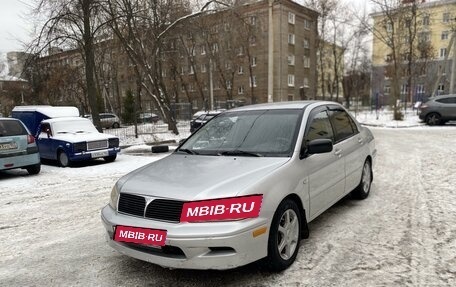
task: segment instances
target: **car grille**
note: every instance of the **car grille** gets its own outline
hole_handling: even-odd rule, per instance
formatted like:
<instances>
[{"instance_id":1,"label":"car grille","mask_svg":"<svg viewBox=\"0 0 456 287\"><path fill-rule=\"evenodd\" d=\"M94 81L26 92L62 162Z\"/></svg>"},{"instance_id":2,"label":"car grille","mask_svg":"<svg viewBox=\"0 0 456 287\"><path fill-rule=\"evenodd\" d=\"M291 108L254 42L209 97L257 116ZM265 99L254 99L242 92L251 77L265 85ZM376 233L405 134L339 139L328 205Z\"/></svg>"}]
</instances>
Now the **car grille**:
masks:
<instances>
[{"instance_id":1,"label":"car grille","mask_svg":"<svg viewBox=\"0 0 456 287\"><path fill-rule=\"evenodd\" d=\"M123 193L121 193L119 197L118 209L120 213L121 212L129 214L143 217L144 215L144 211L146 203L146 201L144 197Z\"/></svg>"},{"instance_id":2,"label":"car grille","mask_svg":"<svg viewBox=\"0 0 456 287\"><path fill-rule=\"evenodd\" d=\"M102 141L97 141L87 142L87 150L92 150L108 148L108 141L106 140L100 140Z\"/></svg>"},{"instance_id":3,"label":"car grille","mask_svg":"<svg viewBox=\"0 0 456 287\"><path fill-rule=\"evenodd\" d=\"M119 197L119 201L118 208L119 212L129 214L146 218L151 219L174 222L180 222L180 218L182 210L183 205L185 202L181 201L161 199L157 199L153 200L146 206L146 200L143 196L121 193Z\"/></svg>"}]
</instances>

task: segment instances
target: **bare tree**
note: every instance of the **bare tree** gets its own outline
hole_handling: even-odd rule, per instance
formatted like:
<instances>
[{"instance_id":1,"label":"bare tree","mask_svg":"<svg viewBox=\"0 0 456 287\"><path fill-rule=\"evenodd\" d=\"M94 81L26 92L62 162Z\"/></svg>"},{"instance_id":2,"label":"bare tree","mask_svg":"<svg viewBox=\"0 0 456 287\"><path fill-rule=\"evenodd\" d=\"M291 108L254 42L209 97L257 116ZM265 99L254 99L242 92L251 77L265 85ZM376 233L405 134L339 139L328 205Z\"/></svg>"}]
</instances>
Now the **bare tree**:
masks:
<instances>
[{"instance_id":1,"label":"bare tree","mask_svg":"<svg viewBox=\"0 0 456 287\"><path fill-rule=\"evenodd\" d=\"M34 12L37 16L46 15L47 21L41 26L39 34L31 46L31 50L35 53L40 54L48 48L55 46L67 48L80 49L81 54L84 61L85 78L87 89L87 96L93 119L95 125L101 131L101 127L99 117L99 106L98 99L99 92L97 88L95 74L95 61L94 52L98 37L102 35L103 30L106 25L101 8L103 4L101 0L63 0L59 1L47 0L37 0Z\"/></svg>"}]
</instances>

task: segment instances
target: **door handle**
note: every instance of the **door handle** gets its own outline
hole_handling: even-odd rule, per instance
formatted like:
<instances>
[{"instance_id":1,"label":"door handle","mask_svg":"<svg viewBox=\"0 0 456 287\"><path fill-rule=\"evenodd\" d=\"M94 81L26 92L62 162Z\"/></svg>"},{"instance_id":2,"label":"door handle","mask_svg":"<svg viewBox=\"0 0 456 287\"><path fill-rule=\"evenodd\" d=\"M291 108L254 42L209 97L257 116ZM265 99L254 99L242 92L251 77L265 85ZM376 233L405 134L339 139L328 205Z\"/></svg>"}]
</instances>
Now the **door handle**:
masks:
<instances>
[{"instance_id":1,"label":"door handle","mask_svg":"<svg viewBox=\"0 0 456 287\"><path fill-rule=\"evenodd\" d=\"M341 157L342 155L342 150L338 149L336 149L334 153L336 156Z\"/></svg>"},{"instance_id":2,"label":"door handle","mask_svg":"<svg viewBox=\"0 0 456 287\"><path fill-rule=\"evenodd\" d=\"M362 138L358 138L358 143L363 144L363 139Z\"/></svg>"}]
</instances>

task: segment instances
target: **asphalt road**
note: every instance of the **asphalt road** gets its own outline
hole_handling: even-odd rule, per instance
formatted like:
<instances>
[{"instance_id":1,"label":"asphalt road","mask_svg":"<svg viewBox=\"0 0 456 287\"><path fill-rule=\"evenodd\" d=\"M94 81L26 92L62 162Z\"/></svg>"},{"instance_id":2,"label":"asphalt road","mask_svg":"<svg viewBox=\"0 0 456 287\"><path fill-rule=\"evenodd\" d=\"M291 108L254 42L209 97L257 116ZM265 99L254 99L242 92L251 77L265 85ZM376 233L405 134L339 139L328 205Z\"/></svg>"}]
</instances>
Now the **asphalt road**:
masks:
<instances>
[{"instance_id":1,"label":"asphalt road","mask_svg":"<svg viewBox=\"0 0 456 287\"><path fill-rule=\"evenodd\" d=\"M41 175L30 177L16 171L0 174L0 286L7 286L456 286L456 131L455 127L408 129L372 129L376 138L378 151L371 197L361 202L346 197L310 224L310 239L303 240L297 260L288 270L277 274L268 273L255 264L229 271L209 271L171 270L120 255L105 243L105 233L100 220L100 209L107 203L112 185L125 171L122 164L132 161L132 157L122 156L114 163L63 169L53 166L44 166ZM139 165L147 163L150 158L138 157L133 160Z\"/></svg>"}]
</instances>

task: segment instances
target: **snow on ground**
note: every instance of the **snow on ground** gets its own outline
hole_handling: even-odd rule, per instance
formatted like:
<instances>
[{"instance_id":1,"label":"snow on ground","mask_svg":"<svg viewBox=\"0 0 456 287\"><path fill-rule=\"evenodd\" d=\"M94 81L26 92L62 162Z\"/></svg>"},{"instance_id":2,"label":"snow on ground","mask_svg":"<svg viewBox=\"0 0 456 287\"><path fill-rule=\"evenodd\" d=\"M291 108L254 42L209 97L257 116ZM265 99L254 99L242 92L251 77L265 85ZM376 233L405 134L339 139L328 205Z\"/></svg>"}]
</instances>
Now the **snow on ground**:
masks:
<instances>
[{"instance_id":1,"label":"snow on ground","mask_svg":"<svg viewBox=\"0 0 456 287\"><path fill-rule=\"evenodd\" d=\"M384 120L381 128L371 128L376 138L378 153L370 198L361 202L346 197L310 224L310 239L303 240L296 262L286 271L276 274L264 272L255 264L229 271L170 270L124 256L111 249L105 242L105 232L100 219L100 210L108 202L111 188L117 179L132 170L166 156L166 154L128 155L151 147L147 145L125 149L114 163L100 161L71 168L60 168L55 165L44 165L41 174L30 177L23 171L0 172L0 286L234 286L456 286L456 173L456 129L454 125L396 129L384 128L390 120Z\"/></svg>"}]
</instances>

